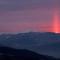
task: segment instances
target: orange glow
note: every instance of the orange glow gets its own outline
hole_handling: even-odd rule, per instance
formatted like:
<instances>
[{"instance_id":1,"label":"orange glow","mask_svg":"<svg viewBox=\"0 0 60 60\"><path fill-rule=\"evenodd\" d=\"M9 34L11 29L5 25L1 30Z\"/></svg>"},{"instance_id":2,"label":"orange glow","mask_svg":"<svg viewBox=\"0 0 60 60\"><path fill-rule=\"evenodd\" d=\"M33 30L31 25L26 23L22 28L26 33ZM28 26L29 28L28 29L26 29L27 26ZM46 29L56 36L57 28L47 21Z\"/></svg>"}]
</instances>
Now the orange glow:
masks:
<instances>
[{"instance_id":1,"label":"orange glow","mask_svg":"<svg viewBox=\"0 0 60 60\"><path fill-rule=\"evenodd\" d=\"M59 25L58 20L59 20L58 16L57 11L54 12L53 21L53 32L58 33L59 33Z\"/></svg>"}]
</instances>

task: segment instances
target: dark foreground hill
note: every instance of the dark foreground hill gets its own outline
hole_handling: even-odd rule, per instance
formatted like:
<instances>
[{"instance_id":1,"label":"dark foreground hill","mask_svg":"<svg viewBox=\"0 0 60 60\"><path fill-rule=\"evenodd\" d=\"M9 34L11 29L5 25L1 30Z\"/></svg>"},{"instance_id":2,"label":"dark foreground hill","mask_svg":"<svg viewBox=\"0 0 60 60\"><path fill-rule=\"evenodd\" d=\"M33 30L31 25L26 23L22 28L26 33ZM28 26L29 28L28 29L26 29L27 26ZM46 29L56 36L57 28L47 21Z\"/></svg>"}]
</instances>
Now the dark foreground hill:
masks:
<instances>
[{"instance_id":1,"label":"dark foreground hill","mask_svg":"<svg viewBox=\"0 0 60 60\"><path fill-rule=\"evenodd\" d=\"M0 60L60 60L60 59L57 59L53 57L42 55L36 53L25 49L22 49L18 50L20 49L15 49L7 47L0 47Z\"/></svg>"}]
</instances>

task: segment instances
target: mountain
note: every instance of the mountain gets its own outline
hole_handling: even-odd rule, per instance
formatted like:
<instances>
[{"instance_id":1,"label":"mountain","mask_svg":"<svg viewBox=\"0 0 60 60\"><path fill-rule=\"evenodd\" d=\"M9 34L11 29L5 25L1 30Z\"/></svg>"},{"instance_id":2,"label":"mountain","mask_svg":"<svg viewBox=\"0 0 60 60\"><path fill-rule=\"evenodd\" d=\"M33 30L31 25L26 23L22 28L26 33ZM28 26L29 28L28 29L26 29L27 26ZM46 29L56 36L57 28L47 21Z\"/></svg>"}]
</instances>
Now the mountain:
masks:
<instances>
[{"instance_id":1,"label":"mountain","mask_svg":"<svg viewBox=\"0 0 60 60\"><path fill-rule=\"evenodd\" d=\"M59 58L60 56L60 36L59 32L58 34L50 32L41 32L43 33L39 32L27 32L29 33L25 33L13 34L1 34L0 37L0 45L1 45L13 48L18 49L26 49L31 50L37 53L45 55L53 56Z\"/></svg>"},{"instance_id":2,"label":"mountain","mask_svg":"<svg viewBox=\"0 0 60 60\"><path fill-rule=\"evenodd\" d=\"M23 49L16 49L8 47L3 46L1 47L0 48L0 60L60 60L60 59L55 58L50 56L42 55L29 50Z\"/></svg>"}]
</instances>

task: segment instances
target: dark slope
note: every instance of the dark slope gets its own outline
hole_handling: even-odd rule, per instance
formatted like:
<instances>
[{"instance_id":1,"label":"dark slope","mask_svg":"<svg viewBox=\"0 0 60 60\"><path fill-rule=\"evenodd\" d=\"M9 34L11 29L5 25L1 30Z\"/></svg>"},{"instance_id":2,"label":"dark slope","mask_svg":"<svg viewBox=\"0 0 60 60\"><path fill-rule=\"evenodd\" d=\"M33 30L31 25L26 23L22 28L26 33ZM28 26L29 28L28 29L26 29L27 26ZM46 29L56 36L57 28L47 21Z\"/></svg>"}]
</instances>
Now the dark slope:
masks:
<instances>
[{"instance_id":1,"label":"dark slope","mask_svg":"<svg viewBox=\"0 0 60 60\"><path fill-rule=\"evenodd\" d=\"M60 60L60 59L57 59L53 57L42 55L36 53L25 49L19 49L21 50L11 48L9 47L0 47L0 54L1 52L0 56L0 60Z\"/></svg>"}]
</instances>

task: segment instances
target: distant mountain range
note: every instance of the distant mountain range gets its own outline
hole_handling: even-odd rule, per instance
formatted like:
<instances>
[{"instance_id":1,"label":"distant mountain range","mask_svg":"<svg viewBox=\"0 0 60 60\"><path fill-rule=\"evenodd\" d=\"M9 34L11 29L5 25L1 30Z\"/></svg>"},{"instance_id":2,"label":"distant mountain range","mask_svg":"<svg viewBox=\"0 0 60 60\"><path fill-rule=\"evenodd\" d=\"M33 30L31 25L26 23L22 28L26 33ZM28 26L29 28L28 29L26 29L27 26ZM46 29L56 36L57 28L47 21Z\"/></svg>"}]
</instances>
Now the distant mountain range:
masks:
<instances>
[{"instance_id":1,"label":"distant mountain range","mask_svg":"<svg viewBox=\"0 0 60 60\"><path fill-rule=\"evenodd\" d=\"M60 36L59 32L58 34L50 32L41 32L43 33L39 32L27 32L29 33L25 33L13 34L1 34L0 37L0 46L5 46L17 49L27 49L35 52L40 54L52 56L59 58L60 58Z\"/></svg>"},{"instance_id":2,"label":"distant mountain range","mask_svg":"<svg viewBox=\"0 0 60 60\"><path fill-rule=\"evenodd\" d=\"M14 49L9 47L5 47L3 46L1 47L0 48L0 60L60 60L60 59L59 59L49 56L38 54L32 51L24 49Z\"/></svg>"}]
</instances>

